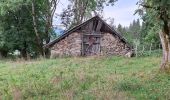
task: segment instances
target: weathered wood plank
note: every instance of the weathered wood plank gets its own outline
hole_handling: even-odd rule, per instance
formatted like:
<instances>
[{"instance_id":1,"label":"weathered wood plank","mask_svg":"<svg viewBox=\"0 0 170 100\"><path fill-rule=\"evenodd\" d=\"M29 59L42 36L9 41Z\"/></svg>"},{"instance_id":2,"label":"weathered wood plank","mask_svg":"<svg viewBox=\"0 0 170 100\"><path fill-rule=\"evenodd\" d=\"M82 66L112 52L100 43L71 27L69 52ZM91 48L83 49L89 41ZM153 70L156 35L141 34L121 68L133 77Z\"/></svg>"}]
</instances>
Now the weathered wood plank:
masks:
<instances>
[{"instance_id":1,"label":"weathered wood plank","mask_svg":"<svg viewBox=\"0 0 170 100\"><path fill-rule=\"evenodd\" d=\"M102 22L100 21L99 20L96 28L97 33L98 31L99 33L102 26Z\"/></svg>"},{"instance_id":2,"label":"weathered wood plank","mask_svg":"<svg viewBox=\"0 0 170 100\"><path fill-rule=\"evenodd\" d=\"M89 28L85 30L87 31L87 30L91 33L93 30L93 21L89 23L88 27Z\"/></svg>"}]
</instances>

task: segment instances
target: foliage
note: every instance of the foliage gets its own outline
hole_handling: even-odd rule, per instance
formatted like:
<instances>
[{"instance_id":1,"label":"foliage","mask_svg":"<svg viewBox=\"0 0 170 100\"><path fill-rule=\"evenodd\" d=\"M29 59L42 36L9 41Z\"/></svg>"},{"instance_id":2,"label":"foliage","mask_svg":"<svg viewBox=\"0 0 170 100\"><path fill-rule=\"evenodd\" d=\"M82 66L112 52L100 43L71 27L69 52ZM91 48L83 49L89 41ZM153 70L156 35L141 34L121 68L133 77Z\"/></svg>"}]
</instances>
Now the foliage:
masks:
<instances>
[{"instance_id":1,"label":"foliage","mask_svg":"<svg viewBox=\"0 0 170 100\"><path fill-rule=\"evenodd\" d=\"M147 15L145 15L141 18L143 18L142 24L140 24L140 20L139 19L135 20L133 20L133 22L127 27L123 27L120 23L116 28L119 33L120 31L120 34L124 36L131 45L133 45L134 49L137 47L135 46L137 46L139 50L136 51L142 52L146 51L146 52L150 50L150 47L152 50L156 50L158 49L159 51L160 47L160 41L159 37L158 32L160 29L159 27L154 26L154 23L148 22L144 19L147 19ZM150 46L154 45L154 47L152 47ZM144 50L144 51L141 50L145 49Z\"/></svg>"},{"instance_id":2,"label":"foliage","mask_svg":"<svg viewBox=\"0 0 170 100\"><path fill-rule=\"evenodd\" d=\"M149 28L152 30L149 32L153 32L153 30L157 33L159 33L159 35L162 47L163 53L162 61L161 66L162 69L167 70L166 68L170 68L170 48L169 50L170 46L170 23L169 25L170 19L170 1L168 0L149 0L151 1L145 0L140 0L139 3L140 7L141 5L143 9L140 10L144 12L143 14L145 14L142 16L146 17L146 21L149 23L149 27L153 27L154 28ZM153 37L155 35L149 34L149 37Z\"/></svg>"},{"instance_id":3,"label":"foliage","mask_svg":"<svg viewBox=\"0 0 170 100\"><path fill-rule=\"evenodd\" d=\"M92 14L99 15L99 16L101 15L102 17L102 12L105 4L106 5L114 5L114 3L118 0L69 0L69 4L67 8L62 10L64 11L62 13L60 16L62 21L63 26L64 24L66 28L71 28L71 27L79 24L83 22L83 21L88 19L91 18Z\"/></svg>"},{"instance_id":4,"label":"foliage","mask_svg":"<svg viewBox=\"0 0 170 100\"><path fill-rule=\"evenodd\" d=\"M30 0L6 0L4 1L0 1L0 4L2 4L2 6L0 6L0 32L0 55L7 56L7 54L11 54L16 51L14 50L18 50L21 52L21 56L25 58L27 58L27 56L34 57L38 57L40 54L39 47L37 42L36 33L34 29L33 19L32 16L33 16L32 11L32 1ZM36 0L35 5L35 13L36 19L37 29L39 35L41 46L41 50L43 47L43 43L46 44L50 42L50 38L54 37L55 36L51 26L52 21L51 16L53 17L54 16L50 15L52 13L53 15L54 11L52 10L52 6L48 4L47 0L42 0L38 1ZM51 4L54 6L57 6L55 5ZM51 12L50 14L48 13Z\"/></svg>"},{"instance_id":5,"label":"foliage","mask_svg":"<svg viewBox=\"0 0 170 100\"><path fill-rule=\"evenodd\" d=\"M158 32L159 34L160 28L158 25L159 24L154 21L153 20L149 14L147 13L144 15L142 15L142 20L143 20L141 32L142 32L141 35L141 36L145 38L141 39L145 42L143 43L146 44L150 42L151 43L161 44L160 43L159 36Z\"/></svg>"},{"instance_id":6,"label":"foliage","mask_svg":"<svg viewBox=\"0 0 170 100\"><path fill-rule=\"evenodd\" d=\"M124 27L120 24L118 25L116 29L117 29L118 33L119 31L121 35L125 37L128 41L129 42L133 45L134 41L139 40L139 42L141 38L145 38L143 37L141 37L142 31L141 29L142 25L140 25L140 22L138 18L137 20L133 20L133 21L128 27Z\"/></svg>"},{"instance_id":7,"label":"foliage","mask_svg":"<svg viewBox=\"0 0 170 100\"><path fill-rule=\"evenodd\" d=\"M1 29L1 43L3 43L0 47L1 48L0 51L4 51L5 48L5 51L13 53L13 51L18 50L22 52L20 53L26 53L23 51L26 51L30 53L30 54L34 52L32 51L36 52L36 46L34 41L35 37L35 35L33 33L32 18L30 14L29 9L27 7L30 5L25 5L25 3L21 3L21 1L15 2L13 1L12 3L16 4L17 3L18 5L16 9L14 10L9 9L5 9L6 11L6 13L5 13L0 16L2 18L0 19L1 21L0 25ZM6 4L6 5L10 6L7 4ZM12 4L11 5L12 7ZM16 8L16 5L15 6Z\"/></svg>"}]
</instances>

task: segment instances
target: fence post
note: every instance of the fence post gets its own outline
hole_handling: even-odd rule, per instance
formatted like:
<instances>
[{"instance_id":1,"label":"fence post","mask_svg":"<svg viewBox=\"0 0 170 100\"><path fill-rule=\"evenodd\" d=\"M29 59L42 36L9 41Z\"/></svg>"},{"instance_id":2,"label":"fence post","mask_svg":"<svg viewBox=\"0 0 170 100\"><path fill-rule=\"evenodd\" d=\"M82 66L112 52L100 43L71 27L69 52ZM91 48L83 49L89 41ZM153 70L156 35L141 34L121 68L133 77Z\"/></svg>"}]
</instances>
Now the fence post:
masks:
<instances>
[{"instance_id":1,"label":"fence post","mask_svg":"<svg viewBox=\"0 0 170 100\"><path fill-rule=\"evenodd\" d=\"M136 57L138 57L138 45L136 43L135 49Z\"/></svg>"},{"instance_id":2,"label":"fence post","mask_svg":"<svg viewBox=\"0 0 170 100\"><path fill-rule=\"evenodd\" d=\"M149 51L150 54L148 55L151 55L152 50L151 52L152 48L152 44L151 42L150 49L150 53Z\"/></svg>"},{"instance_id":3,"label":"fence post","mask_svg":"<svg viewBox=\"0 0 170 100\"><path fill-rule=\"evenodd\" d=\"M144 53L145 47L143 44L142 55Z\"/></svg>"}]
</instances>

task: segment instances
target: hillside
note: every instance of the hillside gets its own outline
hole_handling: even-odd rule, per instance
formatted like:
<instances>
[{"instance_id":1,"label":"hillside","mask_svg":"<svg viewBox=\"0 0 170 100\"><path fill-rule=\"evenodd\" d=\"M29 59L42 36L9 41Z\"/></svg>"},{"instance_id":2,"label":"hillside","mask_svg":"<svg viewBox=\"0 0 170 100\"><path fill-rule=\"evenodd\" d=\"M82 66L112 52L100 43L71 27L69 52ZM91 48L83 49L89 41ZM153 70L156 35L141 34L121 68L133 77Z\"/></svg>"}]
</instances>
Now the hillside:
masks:
<instances>
[{"instance_id":1,"label":"hillside","mask_svg":"<svg viewBox=\"0 0 170 100\"><path fill-rule=\"evenodd\" d=\"M100 57L78 58L60 58L51 60L47 60L27 61L0 61L0 100L2 99L6 100L13 99L17 100L20 99L42 99L47 100L45 99L74 100L114 100L148 100L166 100L170 99L170 74L163 73L159 72L159 67L160 57L152 56L150 57L129 58L117 57Z\"/></svg>"}]
</instances>

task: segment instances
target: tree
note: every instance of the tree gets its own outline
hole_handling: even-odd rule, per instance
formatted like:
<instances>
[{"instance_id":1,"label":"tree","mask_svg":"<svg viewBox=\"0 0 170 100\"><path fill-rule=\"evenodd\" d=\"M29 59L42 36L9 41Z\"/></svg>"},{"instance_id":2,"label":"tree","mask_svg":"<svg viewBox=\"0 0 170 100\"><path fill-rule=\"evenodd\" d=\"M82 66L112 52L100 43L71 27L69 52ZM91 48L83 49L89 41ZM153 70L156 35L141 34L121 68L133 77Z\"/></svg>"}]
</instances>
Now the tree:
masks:
<instances>
[{"instance_id":1,"label":"tree","mask_svg":"<svg viewBox=\"0 0 170 100\"><path fill-rule=\"evenodd\" d=\"M77 25L81 23L85 20L91 17L93 12L96 16L97 15L103 11L104 4L105 5L109 5L109 4L113 5L117 0L69 0L70 3L66 9L64 9L63 13L60 15L62 20L62 24L63 24L68 28L72 27L73 26Z\"/></svg>"},{"instance_id":2,"label":"tree","mask_svg":"<svg viewBox=\"0 0 170 100\"><path fill-rule=\"evenodd\" d=\"M109 17L109 18L106 19L106 23L107 21L108 23L112 28L116 29L115 21L114 18Z\"/></svg>"},{"instance_id":3,"label":"tree","mask_svg":"<svg viewBox=\"0 0 170 100\"><path fill-rule=\"evenodd\" d=\"M141 32L142 34L141 29L140 21L138 18L137 20L133 20L133 22L131 22L129 26L125 27L123 27L123 26L119 24L117 28L118 31L122 33L122 37L123 36L127 39L129 43L134 44L134 41L140 41L141 38L144 38L142 37L141 36Z\"/></svg>"},{"instance_id":4,"label":"tree","mask_svg":"<svg viewBox=\"0 0 170 100\"><path fill-rule=\"evenodd\" d=\"M57 5L59 2L59 0L45 0L43 4L47 4L43 6L40 7L45 7L45 10L43 14L44 14L45 26L45 37L46 35L45 40L45 44L48 44L50 41L52 34L53 36L52 31L53 27L52 26L54 14L55 14ZM48 58L50 57L50 52L49 48L45 48L44 54L45 52L45 57Z\"/></svg>"},{"instance_id":5,"label":"tree","mask_svg":"<svg viewBox=\"0 0 170 100\"><path fill-rule=\"evenodd\" d=\"M45 53L45 55L49 55L49 50L47 49L43 50L43 45L49 43L50 39L53 34L52 26L52 22L57 3L58 0L7 0L3 1L0 1L1 6L0 7L0 51L1 53L6 55L6 54L14 52L15 50L19 50L20 51L22 56L26 59L28 55L34 55L38 56L40 55L44 56Z\"/></svg>"},{"instance_id":6,"label":"tree","mask_svg":"<svg viewBox=\"0 0 170 100\"><path fill-rule=\"evenodd\" d=\"M141 27L139 19L135 20L133 20L133 21L130 25L128 30L130 34L131 33L133 35L133 39L139 39L140 37L140 29Z\"/></svg>"},{"instance_id":7,"label":"tree","mask_svg":"<svg viewBox=\"0 0 170 100\"><path fill-rule=\"evenodd\" d=\"M140 40L144 45L147 44L145 45L150 44L155 44L157 48L155 49L158 49L160 45L160 40L158 32L159 34L159 27L153 25L155 24L150 22L144 21L143 21L140 32Z\"/></svg>"},{"instance_id":8,"label":"tree","mask_svg":"<svg viewBox=\"0 0 170 100\"><path fill-rule=\"evenodd\" d=\"M44 45L41 41L39 34L40 34L38 30L38 28L41 28L41 26L38 26L37 24L38 22L36 21L40 21L41 23L42 19L44 23L43 30L44 28L43 32L45 35L44 40L43 40L45 44L45 45L49 43L50 41L51 36L52 32L52 27L53 29L52 25L53 19L56 9L57 5L59 1L60 0L43 0L39 1L35 0L32 0L32 14L34 30L36 35L37 40L37 44L39 47L39 51L40 51L42 56L44 56L48 58L50 57L50 50L47 48L46 47L43 51L43 45ZM37 18L38 15L38 20Z\"/></svg>"},{"instance_id":9,"label":"tree","mask_svg":"<svg viewBox=\"0 0 170 100\"><path fill-rule=\"evenodd\" d=\"M37 15L35 7L36 7L36 3L35 0L32 0L31 5L32 3L31 9L32 7L32 13L31 11L32 15L32 18L34 31L36 36L36 40L37 46L41 56L44 56L43 43L41 39L40 34L38 30L37 19L36 15L37 17Z\"/></svg>"},{"instance_id":10,"label":"tree","mask_svg":"<svg viewBox=\"0 0 170 100\"><path fill-rule=\"evenodd\" d=\"M2 6L1 7L0 13L1 12L0 18L1 23L0 24L0 34L1 32L0 40L1 44L0 48L1 48L0 50L4 57L6 57L9 52L12 53L16 50L19 50L21 53L22 57L26 59L27 58L27 54L32 52L33 49L35 49L35 48L31 48L35 46L34 43L34 37L32 28L34 27L30 26L32 23L31 19L30 21L31 16L29 15L29 11L28 11L26 6L28 2L23 2L20 0L11 1L7 0L3 2L0 2L4 5Z\"/></svg>"},{"instance_id":11,"label":"tree","mask_svg":"<svg viewBox=\"0 0 170 100\"><path fill-rule=\"evenodd\" d=\"M152 25L155 27L160 27L158 28L159 30L159 35L161 42L163 50L163 54L161 66L161 69L165 69L170 68L170 12L169 14L170 8L170 1L168 0L140 0L138 4L144 8L144 11L143 9L139 9L138 12L142 12L143 11L149 15L147 20L151 22L151 23L155 23Z\"/></svg>"},{"instance_id":12,"label":"tree","mask_svg":"<svg viewBox=\"0 0 170 100\"><path fill-rule=\"evenodd\" d=\"M1 42L3 43L1 46L1 52L2 50L4 54L4 50L6 51L5 53L5 57L8 53L12 53L16 50L18 50L21 52L21 56L25 59L27 59L28 56L34 56L38 54L38 49L35 40L36 40L35 37L36 37L34 33L33 26L32 17L29 12L31 10L27 8L29 8L32 6L28 4L30 3L20 2L19 1L19 5L17 2L15 9L7 9L9 8L5 9L4 13L0 15L1 19L0 18L1 22L0 24L1 30L0 28L1 34ZM12 4L10 5L13 6L15 5Z\"/></svg>"},{"instance_id":13,"label":"tree","mask_svg":"<svg viewBox=\"0 0 170 100\"><path fill-rule=\"evenodd\" d=\"M118 24L117 31L121 33L122 33L123 28L121 24Z\"/></svg>"}]
</instances>

